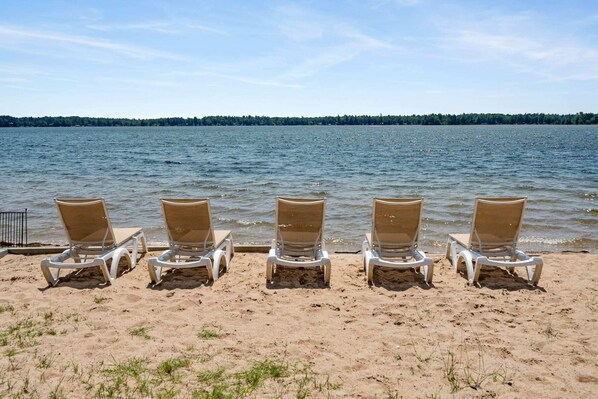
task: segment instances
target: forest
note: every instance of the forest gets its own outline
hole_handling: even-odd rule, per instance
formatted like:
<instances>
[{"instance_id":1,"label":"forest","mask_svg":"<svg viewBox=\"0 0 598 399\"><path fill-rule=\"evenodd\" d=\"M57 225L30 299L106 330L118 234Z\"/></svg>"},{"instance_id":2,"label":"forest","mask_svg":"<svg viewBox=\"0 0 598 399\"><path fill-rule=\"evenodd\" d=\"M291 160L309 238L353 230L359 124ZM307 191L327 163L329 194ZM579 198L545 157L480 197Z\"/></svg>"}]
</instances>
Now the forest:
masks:
<instances>
[{"instance_id":1,"label":"forest","mask_svg":"<svg viewBox=\"0 0 598 399\"><path fill-rule=\"evenodd\" d=\"M6 115L0 115L0 127L58 127L91 126L99 127L108 126L285 126L308 125L486 125L525 124L578 125L598 124L598 113L579 113L573 114L554 114L536 113L514 114L488 113L442 114L412 115L347 115L308 117L293 117L245 116L213 116L182 118L184 117L171 117L146 119L67 116L22 117L14 117Z\"/></svg>"}]
</instances>

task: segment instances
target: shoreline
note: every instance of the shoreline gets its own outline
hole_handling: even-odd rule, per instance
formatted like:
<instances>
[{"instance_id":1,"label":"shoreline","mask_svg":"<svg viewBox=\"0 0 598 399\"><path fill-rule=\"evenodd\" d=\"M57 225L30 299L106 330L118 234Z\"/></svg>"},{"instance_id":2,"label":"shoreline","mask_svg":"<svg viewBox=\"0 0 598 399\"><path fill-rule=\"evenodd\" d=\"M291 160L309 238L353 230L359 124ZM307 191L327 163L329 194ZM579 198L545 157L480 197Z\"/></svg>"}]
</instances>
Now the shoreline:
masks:
<instances>
[{"instance_id":1,"label":"shoreline","mask_svg":"<svg viewBox=\"0 0 598 399\"><path fill-rule=\"evenodd\" d=\"M14 247L4 247L0 248L0 257L10 254L15 255L32 255L55 254L68 249L68 245L60 244L36 243L30 243L26 246ZM258 253L267 254L271 246L264 244L257 244L235 243L234 248L235 253ZM554 251L540 250L536 251L530 250L525 251L530 255L567 254L597 254L598 252L587 249L582 249L578 250L566 250ZM362 253L360 249L354 250L339 250L327 246L328 252L336 254L354 255ZM148 252L163 251L169 249L168 245L160 243L147 243L148 248ZM429 256L436 257L444 257L444 252L423 251Z\"/></svg>"}]
</instances>

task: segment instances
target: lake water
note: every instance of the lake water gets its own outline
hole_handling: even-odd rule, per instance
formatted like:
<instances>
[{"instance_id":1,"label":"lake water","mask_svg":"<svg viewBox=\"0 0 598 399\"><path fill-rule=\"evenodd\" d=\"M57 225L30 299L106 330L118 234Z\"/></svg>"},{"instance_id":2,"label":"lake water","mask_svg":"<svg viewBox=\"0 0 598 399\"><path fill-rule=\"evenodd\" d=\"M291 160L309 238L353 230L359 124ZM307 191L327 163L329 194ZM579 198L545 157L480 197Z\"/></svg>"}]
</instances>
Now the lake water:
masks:
<instances>
[{"instance_id":1,"label":"lake water","mask_svg":"<svg viewBox=\"0 0 598 399\"><path fill-rule=\"evenodd\" d=\"M171 127L105 128L18 128L0 129L0 211L29 210L29 242L64 243L65 239L52 197L105 197L113 225L118 226L143 226L150 242L163 244L166 240L158 198L177 197L210 197L215 228L232 229L236 243L268 243L273 236L275 196L327 197L325 233L329 248L340 250L358 250L364 232L370 228L372 197L425 197L421 246L428 251L442 252L448 232L468 232L475 196L525 196L529 198L521 238L522 248L530 250L598 250L598 126L303 126L299 127Z\"/></svg>"}]
</instances>

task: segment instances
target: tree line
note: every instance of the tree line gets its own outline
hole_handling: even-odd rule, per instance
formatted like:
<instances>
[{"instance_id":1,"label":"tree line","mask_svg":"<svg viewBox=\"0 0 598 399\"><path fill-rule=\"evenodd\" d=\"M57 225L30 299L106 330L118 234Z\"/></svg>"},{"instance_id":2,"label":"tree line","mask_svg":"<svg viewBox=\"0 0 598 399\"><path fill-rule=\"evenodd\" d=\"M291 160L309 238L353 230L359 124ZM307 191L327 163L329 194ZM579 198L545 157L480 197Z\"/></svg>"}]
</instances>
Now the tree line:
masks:
<instances>
[{"instance_id":1,"label":"tree line","mask_svg":"<svg viewBox=\"0 0 598 399\"><path fill-rule=\"evenodd\" d=\"M144 119L126 118L105 118L72 116L16 117L5 115L0 115L0 127L38 127L107 126L270 126L319 125L489 125L522 124L581 125L598 124L598 114L581 112L574 114L551 114L537 113L515 114L485 113L407 115L345 115L314 117L291 117L245 116L211 116L187 118L177 117Z\"/></svg>"}]
</instances>

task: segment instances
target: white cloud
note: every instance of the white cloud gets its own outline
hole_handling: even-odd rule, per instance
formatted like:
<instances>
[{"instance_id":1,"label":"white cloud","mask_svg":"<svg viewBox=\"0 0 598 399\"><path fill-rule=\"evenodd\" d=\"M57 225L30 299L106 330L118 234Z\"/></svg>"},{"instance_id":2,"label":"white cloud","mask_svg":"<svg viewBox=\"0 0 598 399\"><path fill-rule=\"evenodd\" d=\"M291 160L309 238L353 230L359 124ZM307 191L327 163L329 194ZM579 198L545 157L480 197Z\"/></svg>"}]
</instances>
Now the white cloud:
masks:
<instances>
[{"instance_id":1,"label":"white cloud","mask_svg":"<svg viewBox=\"0 0 598 399\"><path fill-rule=\"evenodd\" d=\"M394 0L394 2L400 6L414 6L418 5L422 3L422 0Z\"/></svg>"},{"instance_id":2,"label":"white cloud","mask_svg":"<svg viewBox=\"0 0 598 399\"><path fill-rule=\"evenodd\" d=\"M196 23L192 23L184 21L144 21L146 22L141 22L121 24L92 24L86 25L87 28L100 31L111 31L124 30L133 31L137 30L144 31L150 31L167 34L180 34L190 30L194 30L208 32L221 35L228 35L225 31L208 26Z\"/></svg>"},{"instance_id":3,"label":"white cloud","mask_svg":"<svg viewBox=\"0 0 598 399\"><path fill-rule=\"evenodd\" d=\"M450 57L458 57L465 62L491 62L497 65L502 65L519 73L533 74L544 80L556 81L573 80L598 80L598 47L583 43L578 38L569 36L560 30L553 31L542 25L542 17L528 13L520 13L507 16L494 12L482 16L478 15L472 20L454 20L442 27L443 36L438 43Z\"/></svg>"},{"instance_id":4,"label":"white cloud","mask_svg":"<svg viewBox=\"0 0 598 399\"><path fill-rule=\"evenodd\" d=\"M189 76L203 76L214 77L238 82L252 85L263 86L287 88L302 88L302 85L286 83L278 79L262 79L238 75L232 74L227 74L218 72L210 71L198 71L194 72L176 72L172 75Z\"/></svg>"},{"instance_id":5,"label":"white cloud","mask_svg":"<svg viewBox=\"0 0 598 399\"><path fill-rule=\"evenodd\" d=\"M0 45L7 47L16 47L14 41L37 42L44 45L53 44L64 44L73 45L78 47L105 51L127 57L142 59L153 59L158 58L176 60L182 60L183 58L174 54L137 46L123 44L107 40L93 38L88 36L68 35L55 32L39 31L22 28L0 25Z\"/></svg>"},{"instance_id":6,"label":"white cloud","mask_svg":"<svg viewBox=\"0 0 598 399\"><path fill-rule=\"evenodd\" d=\"M93 30L104 31L127 30L140 30L153 31L155 32L172 34L181 32L177 29L174 29L170 23L158 21L147 21L149 22L144 22L124 24L117 25L115 24L92 24L86 25L86 27Z\"/></svg>"},{"instance_id":7,"label":"white cloud","mask_svg":"<svg viewBox=\"0 0 598 399\"><path fill-rule=\"evenodd\" d=\"M366 50L373 50L377 49L394 50L399 49L399 47L391 43L362 33L351 29L346 29L340 32L345 37L352 40L354 44L358 45L361 49Z\"/></svg>"},{"instance_id":8,"label":"white cloud","mask_svg":"<svg viewBox=\"0 0 598 399\"><path fill-rule=\"evenodd\" d=\"M347 46L348 47L340 47L333 50L326 51L316 56L311 56L300 62L279 76L280 79L298 79L308 77L316 74L320 71L351 60L355 58L359 53L355 48Z\"/></svg>"},{"instance_id":9,"label":"white cloud","mask_svg":"<svg viewBox=\"0 0 598 399\"><path fill-rule=\"evenodd\" d=\"M347 21L342 20L335 16L318 13L312 10L301 8L297 6L288 6L277 9L275 15L276 24L280 32L289 40L300 43L302 47L292 50L296 54L301 55L303 59L295 60L290 68L277 77L282 80L303 78L315 75L321 71L352 60L367 52L386 50L397 50L399 47L390 42L365 33Z\"/></svg>"}]
</instances>

